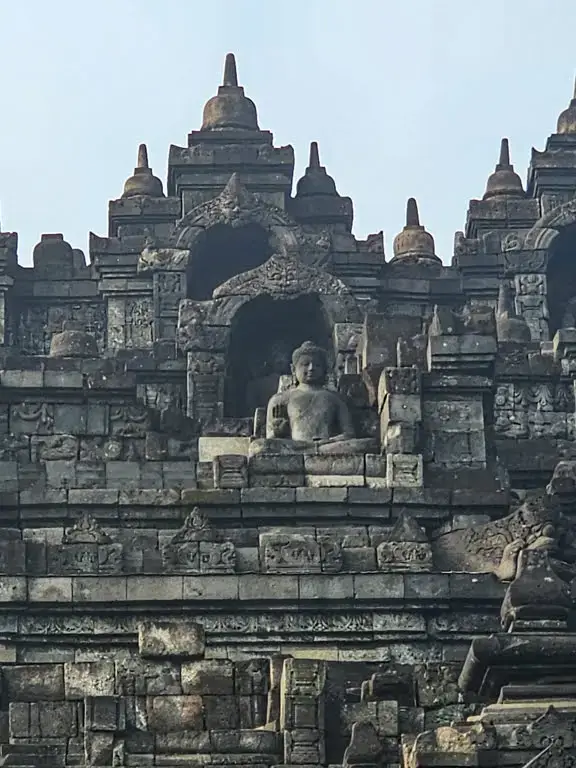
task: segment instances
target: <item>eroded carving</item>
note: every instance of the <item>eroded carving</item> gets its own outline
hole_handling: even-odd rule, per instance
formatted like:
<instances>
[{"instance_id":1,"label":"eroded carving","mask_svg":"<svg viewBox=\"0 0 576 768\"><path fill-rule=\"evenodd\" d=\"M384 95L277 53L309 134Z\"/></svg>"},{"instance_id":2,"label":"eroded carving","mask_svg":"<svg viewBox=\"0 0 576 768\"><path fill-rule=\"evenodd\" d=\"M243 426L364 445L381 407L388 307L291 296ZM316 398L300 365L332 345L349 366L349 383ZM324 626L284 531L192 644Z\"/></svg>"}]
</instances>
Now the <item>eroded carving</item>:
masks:
<instances>
[{"instance_id":1,"label":"eroded carving","mask_svg":"<svg viewBox=\"0 0 576 768\"><path fill-rule=\"evenodd\" d=\"M103 530L93 516L88 513L83 513L78 521L71 527L65 529L63 540L63 544L108 544L112 543L112 539Z\"/></svg>"},{"instance_id":2,"label":"eroded carving","mask_svg":"<svg viewBox=\"0 0 576 768\"><path fill-rule=\"evenodd\" d=\"M515 574L515 559L522 548L536 548L557 538L557 529L559 518L557 509L549 503L546 497L540 496L526 501L516 510L504 518L482 525L466 528L440 535L432 542L435 564L443 570L463 570L494 573L503 579L513 578Z\"/></svg>"},{"instance_id":3,"label":"eroded carving","mask_svg":"<svg viewBox=\"0 0 576 768\"><path fill-rule=\"evenodd\" d=\"M138 272L142 273L158 271L181 271L186 268L190 255L190 251L186 249L160 248L146 247L140 255L137 266Z\"/></svg>"},{"instance_id":4,"label":"eroded carving","mask_svg":"<svg viewBox=\"0 0 576 768\"><path fill-rule=\"evenodd\" d=\"M384 570L426 571L432 568L432 548L425 531L412 516L406 513L402 513L385 541L380 543L377 548L377 558L379 567Z\"/></svg>"},{"instance_id":5,"label":"eroded carving","mask_svg":"<svg viewBox=\"0 0 576 768\"><path fill-rule=\"evenodd\" d=\"M343 282L323 270L305 265L295 257L287 254L283 255L276 254L262 265L239 275L233 277L214 290L213 299L237 295L282 295L287 296L314 293L320 296L325 295L337 296L349 302L351 308L357 311L355 303L349 290Z\"/></svg>"},{"instance_id":6,"label":"eroded carving","mask_svg":"<svg viewBox=\"0 0 576 768\"><path fill-rule=\"evenodd\" d=\"M332 540L318 541L313 535L290 532L277 531L261 534L260 539L261 558L265 570L270 573L318 573L323 572L334 573L340 571L342 567L342 550L340 544Z\"/></svg>"},{"instance_id":7,"label":"eroded carving","mask_svg":"<svg viewBox=\"0 0 576 768\"><path fill-rule=\"evenodd\" d=\"M237 228L255 223L270 227L284 227L291 230L296 228L295 222L283 211L272 204L266 203L260 198L248 190L240 181L238 174L234 173L220 194L212 200L198 206L191 211L180 221L175 230L174 237L180 247L188 245L190 237L189 230L195 227L207 228L216 224L222 224Z\"/></svg>"},{"instance_id":8,"label":"eroded carving","mask_svg":"<svg viewBox=\"0 0 576 768\"><path fill-rule=\"evenodd\" d=\"M207 573L234 572L236 561L236 552L234 544L229 541L220 541L218 536L201 510L196 506L186 518L182 527L162 548L162 558L164 566L168 571L183 573Z\"/></svg>"}]
</instances>

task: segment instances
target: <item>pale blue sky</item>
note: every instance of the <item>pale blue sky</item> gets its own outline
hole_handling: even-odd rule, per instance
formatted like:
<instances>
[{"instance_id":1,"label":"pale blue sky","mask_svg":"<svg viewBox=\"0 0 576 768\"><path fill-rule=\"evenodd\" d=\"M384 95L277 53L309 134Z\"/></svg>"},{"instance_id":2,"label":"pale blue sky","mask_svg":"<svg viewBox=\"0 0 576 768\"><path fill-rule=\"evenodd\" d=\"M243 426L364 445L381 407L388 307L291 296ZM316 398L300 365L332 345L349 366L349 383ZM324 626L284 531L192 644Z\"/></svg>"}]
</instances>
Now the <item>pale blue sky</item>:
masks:
<instances>
[{"instance_id":1,"label":"pale blue sky","mask_svg":"<svg viewBox=\"0 0 576 768\"><path fill-rule=\"evenodd\" d=\"M203 103L217 91L226 51L236 52L240 82L258 107L260 126L273 131L276 145L293 144L297 157L296 179L306 164L309 141L319 140L322 161L336 181L340 193L352 196L355 208L354 232L359 236L384 229L388 259L392 254L392 238L403 224L405 201L411 195L418 198L422 221L436 238L437 252L447 262L451 257L454 230L463 228L469 198L482 196L486 179L496 161L501 136L510 137L512 159L524 180L532 146L542 148L548 135L554 131L558 113L569 103L576 66L576 0L282 0L50 0L0 0L2 111L0 122L0 197L2 230L20 232L20 263L30 264L32 248L42 232L62 232L72 245L87 251L88 231L107 234L107 201L120 195L124 181L134 167L138 142L146 141L154 170L164 181L169 144L185 145L187 132L200 126Z\"/></svg>"}]
</instances>

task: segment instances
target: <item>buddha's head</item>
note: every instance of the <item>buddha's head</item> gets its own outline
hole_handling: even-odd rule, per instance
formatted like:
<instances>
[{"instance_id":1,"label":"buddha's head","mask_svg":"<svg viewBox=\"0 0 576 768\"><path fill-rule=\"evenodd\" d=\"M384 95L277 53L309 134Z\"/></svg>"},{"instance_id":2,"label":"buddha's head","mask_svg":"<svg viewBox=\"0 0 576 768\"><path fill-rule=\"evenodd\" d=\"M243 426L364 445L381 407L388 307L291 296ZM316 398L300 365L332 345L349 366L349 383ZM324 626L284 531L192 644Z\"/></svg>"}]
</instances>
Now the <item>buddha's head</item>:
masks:
<instances>
[{"instance_id":1,"label":"buddha's head","mask_svg":"<svg viewBox=\"0 0 576 768\"><path fill-rule=\"evenodd\" d=\"M328 361L326 351L322 348L310 341L306 341L292 353L292 370L298 384L318 385L323 385L326 381L328 370Z\"/></svg>"}]
</instances>

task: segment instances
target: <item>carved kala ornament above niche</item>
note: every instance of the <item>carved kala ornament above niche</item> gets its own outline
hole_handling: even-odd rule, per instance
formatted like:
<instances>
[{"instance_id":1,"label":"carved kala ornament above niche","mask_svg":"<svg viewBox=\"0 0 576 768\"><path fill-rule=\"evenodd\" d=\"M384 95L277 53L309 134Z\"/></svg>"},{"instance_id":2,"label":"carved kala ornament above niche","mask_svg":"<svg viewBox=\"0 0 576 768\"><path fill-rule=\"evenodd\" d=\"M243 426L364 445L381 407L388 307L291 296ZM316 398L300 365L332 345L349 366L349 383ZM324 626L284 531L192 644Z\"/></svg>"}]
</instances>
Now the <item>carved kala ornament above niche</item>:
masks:
<instances>
[{"instance_id":1,"label":"carved kala ornament above niche","mask_svg":"<svg viewBox=\"0 0 576 768\"><path fill-rule=\"evenodd\" d=\"M190 227L205 227L217 224L224 224L235 228L254 223L295 227L295 222L279 208L269 203L265 203L261 198L247 190L241 182L236 172L231 177L224 189L217 197L196 207L185 216L177 226L175 233L176 239L180 242L183 234Z\"/></svg>"},{"instance_id":2,"label":"carved kala ornament above niche","mask_svg":"<svg viewBox=\"0 0 576 768\"><path fill-rule=\"evenodd\" d=\"M321 264L326 261L332 247L332 238L329 230L324 228L312 233L305 232L291 217L280 208L264 200L244 187L237 174L233 174L225 188L217 197L194 208L178 222L174 230L172 240L180 249L192 247L198 237L206 230L217 225L223 225L236 229L250 225L259 225L270 232L272 246L281 250L293 252L304 262L310 264ZM156 254L168 249L162 249L150 252ZM150 260L151 256L147 256L146 261ZM151 267L138 268L147 270Z\"/></svg>"},{"instance_id":3,"label":"carved kala ornament above niche","mask_svg":"<svg viewBox=\"0 0 576 768\"><path fill-rule=\"evenodd\" d=\"M314 267L307 266L291 255L274 255L263 265L247 272L233 277L217 288L214 292L214 298L222 298L227 296L243 294L254 295L295 295L313 293L321 295L334 295L352 298L349 290L343 282L324 271Z\"/></svg>"}]
</instances>

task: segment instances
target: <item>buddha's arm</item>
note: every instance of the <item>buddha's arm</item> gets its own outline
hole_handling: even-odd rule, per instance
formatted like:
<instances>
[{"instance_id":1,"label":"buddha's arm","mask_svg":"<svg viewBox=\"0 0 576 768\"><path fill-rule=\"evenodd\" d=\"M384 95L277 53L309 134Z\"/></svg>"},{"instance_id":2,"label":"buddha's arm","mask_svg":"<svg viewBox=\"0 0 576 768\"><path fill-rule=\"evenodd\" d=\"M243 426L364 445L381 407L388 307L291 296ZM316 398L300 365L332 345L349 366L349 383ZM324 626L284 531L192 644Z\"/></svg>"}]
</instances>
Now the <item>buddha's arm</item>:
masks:
<instances>
[{"instance_id":1,"label":"buddha's arm","mask_svg":"<svg viewBox=\"0 0 576 768\"><path fill-rule=\"evenodd\" d=\"M266 438L290 438L290 426L286 404L281 397L276 395L271 398L268 404L266 422Z\"/></svg>"},{"instance_id":2,"label":"buddha's arm","mask_svg":"<svg viewBox=\"0 0 576 768\"><path fill-rule=\"evenodd\" d=\"M339 434L335 435L331 440L336 440L351 439L355 437L355 430L350 412L345 402L339 397L337 397L337 414Z\"/></svg>"}]
</instances>

